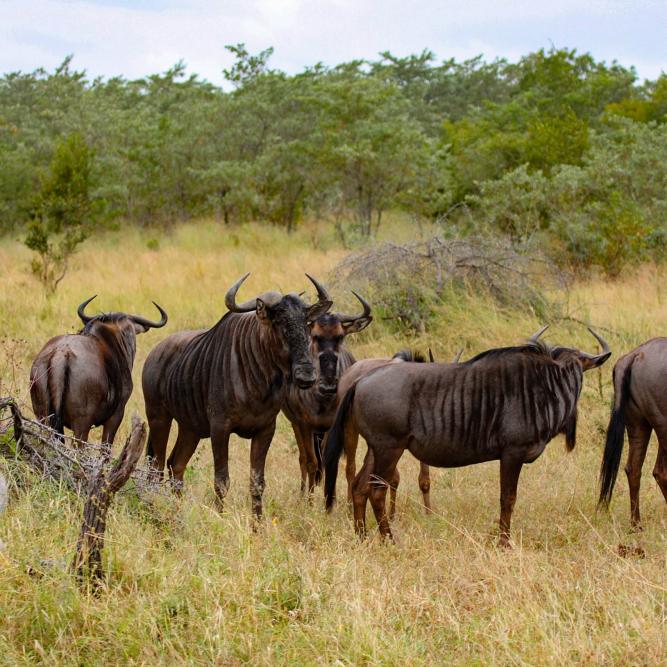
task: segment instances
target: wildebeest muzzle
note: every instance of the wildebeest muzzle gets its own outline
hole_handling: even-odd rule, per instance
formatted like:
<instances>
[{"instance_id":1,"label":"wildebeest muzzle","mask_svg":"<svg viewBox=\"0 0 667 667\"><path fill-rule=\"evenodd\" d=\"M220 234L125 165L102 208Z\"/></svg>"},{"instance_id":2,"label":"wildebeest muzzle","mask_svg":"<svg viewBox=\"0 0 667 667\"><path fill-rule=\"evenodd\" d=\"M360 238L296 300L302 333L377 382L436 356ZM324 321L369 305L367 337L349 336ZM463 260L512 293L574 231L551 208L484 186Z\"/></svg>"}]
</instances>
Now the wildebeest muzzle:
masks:
<instances>
[{"instance_id":1,"label":"wildebeest muzzle","mask_svg":"<svg viewBox=\"0 0 667 667\"><path fill-rule=\"evenodd\" d=\"M317 378L315 370L312 364L308 363L293 366L293 377L296 384L301 388L305 389L313 386Z\"/></svg>"}]
</instances>

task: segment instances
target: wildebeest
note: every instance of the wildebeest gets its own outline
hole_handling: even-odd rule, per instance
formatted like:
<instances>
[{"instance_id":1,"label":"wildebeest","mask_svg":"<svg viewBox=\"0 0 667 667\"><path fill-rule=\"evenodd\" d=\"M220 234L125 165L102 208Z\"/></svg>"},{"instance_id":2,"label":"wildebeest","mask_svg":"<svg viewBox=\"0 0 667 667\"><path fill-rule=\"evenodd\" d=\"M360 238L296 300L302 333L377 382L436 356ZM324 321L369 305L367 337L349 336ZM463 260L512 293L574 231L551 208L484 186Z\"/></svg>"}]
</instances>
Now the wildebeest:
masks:
<instances>
[{"instance_id":1,"label":"wildebeest","mask_svg":"<svg viewBox=\"0 0 667 667\"><path fill-rule=\"evenodd\" d=\"M339 458L350 432L356 431L366 439L369 449L362 469L354 480L353 497L356 529L365 533L365 501L368 493L382 535L392 537L385 511L386 480L390 482L402 453L407 449L420 461L436 467L456 467L500 459L500 545L509 546L510 524L521 467L537 459L550 439L564 432L568 451L575 447L577 408L584 371L600 366L611 354L607 343L591 330L603 349L601 354L593 355L569 348L550 348L536 340L542 332L534 335L526 345L488 350L463 363L454 365L430 364L388 365L363 378L348 391L340 405L325 448L325 494L329 502L335 485ZM366 492L359 482L370 475L374 482Z\"/></svg>"},{"instance_id":2,"label":"wildebeest","mask_svg":"<svg viewBox=\"0 0 667 667\"><path fill-rule=\"evenodd\" d=\"M653 475L667 502L667 396L665 392L667 377L667 338L662 337L649 340L618 360L613 370L614 397L600 473L600 505L609 506L621 459L626 429L628 434L629 449L626 467L630 496L631 524L636 527L640 527L639 493L642 468L652 430L655 430L658 440L658 451Z\"/></svg>"},{"instance_id":3,"label":"wildebeest","mask_svg":"<svg viewBox=\"0 0 667 667\"><path fill-rule=\"evenodd\" d=\"M317 379L309 347L308 325L326 312L332 304L324 288L313 278L308 276L317 290L318 301L310 306L294 294L268 292L240 304L236 304L236 294L248 273L231 286L224 299L229 311L211 329L179 332L167 338L152 350L145 363L142 379L149 430L147 453L156 469L160 471L164 468L169 433L173 419L179 424L177 441L167 463L175 484L182 484L185 469L201 438L211 437L214 465L214 486L220 507L229 486L228 443L232 433L252 440L250 453L251 465L250 486L254 514L261 516L265 460L275 430L276 418L283 403L289 379L304 388L312 386Z\"/></svg>"},{"instance_id":4,"label":"wildebeest","mask_svg":"<svg viewBox=\"0 0 667 667\"><path fill-rule=\"evenodd\" d=\"M65 427L70 428L78 440L87 441L92 426L103 425L102 444L106 446L112 444L117 430L122 421L126 404L131 394L133 386L131 374L136 351L136 335L148 330L165 326L168 318L166 312L154 302L161 316L160 322L153 322L139 316L116 312L92 316L85 315L85 307L96 297L94 296L79 305L77 312L84 326L80 333L57 336L48 341L37 356L32 366L30 376L30 392L35 415L62 435Z\"/></svg>"},{"instance_id":5,"label":"wildebeest","mask_svg":"<svg viewBox=\"0 0 667 667\"><path fill-rule=\"evenodd\" d=\"M361 360L349 368L342 375L338 386L337 403L340 403L347 392L358 380L379 368L392 364L407 362L423 363L425 359L421 354L408 350L402 350L390 358L374 358ZM347 491L348 502L352 503L352 488L356 472L356 453L358 442L358 433L351 431L345 439L345 444ZM427 464L420 462L420 468L418 482L423 498L425 508L427 512L431 512L432 508L430 500L430 471ZM390 485L390 519L394 517L396 493L400 478L397 467ZM429 348L429 360L434 364L434 356ZM462 351L456 357L453 362L457 364ZM332 506L333 498L327 502L328 507Z\"/></svg>"},{"instance_id":6,"label":"wildebeest","mask_svg":"<svg viewBox=\"0 0 667 667\"><path fill-rule=\"evenodd\" d=\"M311 352L316 365L319 380L311 387L305 390L293 383L289 385L285 402L282 410L292 425L299 451L299 459L301 474L301 490L312 492L321 475L321 446L322 438L333 422L337 406L337 391L339 376L355 362L353 355L344 346L344 340L348 335L362 331L372 322L371 307L360 295L352 291L363 307L361 314L328 313L320 316L312 325L310 330Z\"/></svg>"}]
</instances>

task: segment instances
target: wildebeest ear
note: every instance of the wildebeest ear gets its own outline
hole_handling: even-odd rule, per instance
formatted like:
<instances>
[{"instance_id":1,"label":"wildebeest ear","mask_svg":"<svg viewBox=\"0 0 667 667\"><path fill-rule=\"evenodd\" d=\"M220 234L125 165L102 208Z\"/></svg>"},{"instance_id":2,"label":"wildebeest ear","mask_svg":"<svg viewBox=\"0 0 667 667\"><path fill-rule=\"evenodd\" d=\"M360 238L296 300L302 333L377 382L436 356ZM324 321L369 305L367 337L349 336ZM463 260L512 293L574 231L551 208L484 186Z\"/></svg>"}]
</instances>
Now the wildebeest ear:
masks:
<instances>
[{"instance_id":1,"label":"wildebeest ear","mask_svg":"<svg viewBox=\"0 0 667 667\"><path fill-rule=\"evenodd\" d=\"M594 368L598 367L605 363L611 355L611 351L594 356L584 353L580 353L579 357L581 361L584 371L590 370Z\"/></svg>"},{"instance_id":2,"label":"wildebeest ear","mask_svg":"<svg viewBox=\"0 0 667 667\"><path fill-rule=\"evenodd\" d=\"M256 313L258 318L263 321L268 321L268 309L265 302L260 298L256 298Z\"/></svg>"},{"instance_id":3,"label":"wildebeest ear","mask_svg":"<svg viewBox=\"0 0 667 667\"><path fill-rule=\"evenodd\" d=\"M332 306L333 302L329 300L321 300L313 305L308 307L306 311L306 318L309 323L315 321L319 317L327 312Z\"/></svg>"},{"instance_id":4,"label":"wildebeest ear","mask_svg":"<svg viewBox=\"0 0 667 667\"><path fill-rule=\"evenodd\" d=\"M373 318L372 316L365 317L365 315L350 321L344 321L340 323L346 335L353 333L358 333L364 329L372 322Z\"/></svg>"},{"instance_id":5,"label":"wildebeest ear","mask_svg":"<svg viewBox=\"0 0 667 667\"><path fill-rule=\"evenodd\" d=\"M148 330L148 328L136 322L132 322L133 327L136 335L144 333Z\"/></svg>"}]
</instances>

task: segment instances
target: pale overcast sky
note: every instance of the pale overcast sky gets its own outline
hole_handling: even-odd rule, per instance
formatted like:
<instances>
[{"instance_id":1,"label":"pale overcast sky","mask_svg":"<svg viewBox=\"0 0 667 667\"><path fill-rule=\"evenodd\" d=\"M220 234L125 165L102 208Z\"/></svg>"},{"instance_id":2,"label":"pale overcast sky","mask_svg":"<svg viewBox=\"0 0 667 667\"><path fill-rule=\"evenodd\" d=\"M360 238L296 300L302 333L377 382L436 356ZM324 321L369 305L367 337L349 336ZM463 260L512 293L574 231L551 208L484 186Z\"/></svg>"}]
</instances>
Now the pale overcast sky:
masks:
<instances>
[{"instance_id":1,"label":"pale overcast sky","mask_svg":"<svg viewBox=\"0 0 667 667\"><path fill-rule=\"evenodd\" d=\"M357 58L375 58L380 51L389 50L400 56L421 52L425 47L434 51L438 59L472 57L481 53L488 59L505 56L511 60L542 47L566 47L592 53L595 58L635 66L640 78L654 78L667 68L667 0L440 0L404 1L394 0L332 0L327 2L297 0L193 1L159 0L0 0L0 72L31 71L41 66L51 70L69 54L74 54L74 66L94 76L122 75L130 79L165 70L182 58L191 72L196 72L213 83L222 84L222 69L233 61L223 46L244 41L252 53L273 45L272 66L294 73L319 61L331 65Z\"/></svg>"}]
</instances>

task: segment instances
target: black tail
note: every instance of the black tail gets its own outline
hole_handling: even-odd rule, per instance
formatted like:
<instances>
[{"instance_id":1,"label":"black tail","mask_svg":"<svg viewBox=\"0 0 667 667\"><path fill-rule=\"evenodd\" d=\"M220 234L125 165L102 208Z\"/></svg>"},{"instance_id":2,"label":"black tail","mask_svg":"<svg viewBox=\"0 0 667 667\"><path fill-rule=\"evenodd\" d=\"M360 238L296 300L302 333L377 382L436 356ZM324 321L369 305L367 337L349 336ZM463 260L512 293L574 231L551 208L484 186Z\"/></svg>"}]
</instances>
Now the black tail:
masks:
<instances>
[{"instance_id":1,"label":"black tail","mask_svg":"<svg viewBox=\"0 0 667 667\"><path fill-rule=\"evenodd\" d=\"M356 383L347 391L338 408L333 425L327 435L324 457L325 482L324 486L325 504L326 509L330 510L334 502L339 460L344 450L345 427L354 399L356 388Z\"/></svg>"},{"instance_id":2,"label":"black tail","mask_svg":"<svg viewBox=\"0 0 667 667\"><path fill-rule=\"evenodd\" d=\"M615 395L608 427L604 452L600 472L600 494L598 504L607 507L611 500L623 450L625 430L625 410L630 397L631 370L633 365L629 364L625 370L619 387L617 383L616 368L614 372L614 381Z\"/></svg>"},{"instance_id":3,"label":"black tail","mask_svg":"<svg viewBox=\"0 0 667 667\"><path fill-rule=\"evenodd\" d=\"M49 413L48 424L60 437L60 442L64 441L64 420L63 416L64 406L69 387L69 359L66 354L64 359L60 358L56 359L54 354L50 361L50 369L47 377L48 413Z\"/></svg>"},{"instance_id":4,"label":"black tail","mask_svg":"<svg viewBox=\"0 0 667 667\"><path fill-rule=\"evenodd\" d=\"M321 483L322 479L323 470L322 447L325 435L325 432L313 432L313 442L317 463L317 469L315 473L315 484L318 485Z\"/></svg>"}]
</instances>

